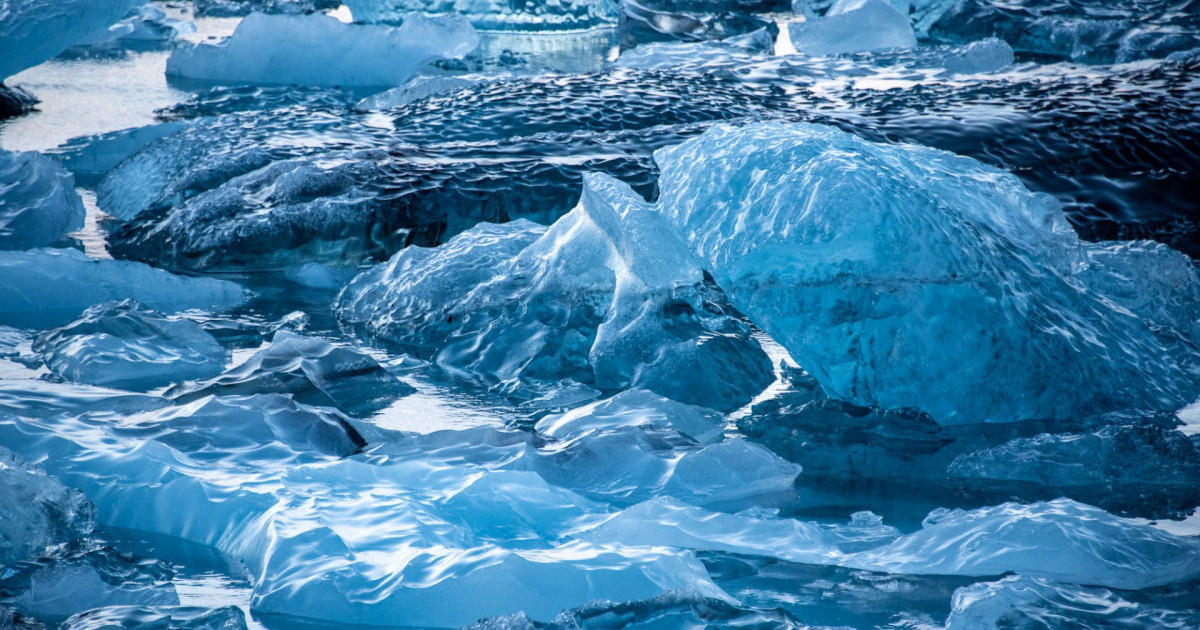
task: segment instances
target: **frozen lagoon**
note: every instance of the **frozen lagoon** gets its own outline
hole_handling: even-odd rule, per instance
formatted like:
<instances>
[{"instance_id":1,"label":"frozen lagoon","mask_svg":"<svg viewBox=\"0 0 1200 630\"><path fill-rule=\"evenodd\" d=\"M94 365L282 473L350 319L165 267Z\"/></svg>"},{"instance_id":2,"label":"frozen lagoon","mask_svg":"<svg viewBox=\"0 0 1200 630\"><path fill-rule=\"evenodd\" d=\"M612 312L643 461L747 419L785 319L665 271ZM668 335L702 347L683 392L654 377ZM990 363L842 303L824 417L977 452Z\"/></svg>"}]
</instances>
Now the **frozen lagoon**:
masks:
<instances>
[{"instance_id":1,"label":"frozen lagoon","mask_svg":"<svg viewBox=\"0 0 1200 630\"><path fill-rule=\"evenodd\" d=\"M57 59L7 80L41 97L44 109L0 124L0 148L47 151L73 170L86 226L69 249L6 253L0 337L0 444L11 450L0 485L16 506L0 535L16 544L0 581L0 624L193 628L448 627L734 627L1195 627L1200 563L1193 512L1200 503L1200 447L1174 414L1195 397L1196 273L1190 258L1147 240L1092 244L1100 238L1155 239L1195 254L1196 90L1187 19L1153 6L1135 22L1123 7L1061 19L1047 1L1000 13L977 1L933 17L939 3L905 3L917 48L810 58L787 49L798 16L763 3L720 16L701 6L624 5L617 68L595 71L617 55L605 35L504 54L495 46L417 71L425 77L395 103L341 87L167 84L167 48ZM232 32L237 19L200 18L167 6L171 19L195 20L202 39ZM303 11L305 3L257 2L262 10ZM558 41L552 19L527 41Z\"/></svg>"}]
</instances>

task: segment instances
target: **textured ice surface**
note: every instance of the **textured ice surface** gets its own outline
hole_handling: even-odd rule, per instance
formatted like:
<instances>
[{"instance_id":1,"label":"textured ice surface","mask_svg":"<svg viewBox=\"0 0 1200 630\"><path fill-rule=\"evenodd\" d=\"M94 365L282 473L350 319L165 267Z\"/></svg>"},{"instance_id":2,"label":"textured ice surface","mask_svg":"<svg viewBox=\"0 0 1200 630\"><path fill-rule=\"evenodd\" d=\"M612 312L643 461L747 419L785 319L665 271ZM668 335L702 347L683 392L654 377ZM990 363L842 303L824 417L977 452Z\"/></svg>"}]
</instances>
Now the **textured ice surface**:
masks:
<instances>
[{"instance_id":1,"label":"textured ice surface","mask_svg":"<svg viewBox=\"0 0 1200 630\"><path fill-rule=\"evenodd\" d=\"M689 0L621 0L620 40L623 48L630 49L647 42L668 41L698 41L721 40L747 35L766 28L772 40L779 30L774 22L754 14L755 11L770 11L779 9L782 3L771 0L725 1Z\"/></svg>"},{"instance_id":2,"label":"textured ice surface","mask_svg":"<svg viewBox=\"0 0 1200 630\"><path fill-rule=\"evenodd\" d=\"M536 430L543 435L559 439L572 439L592 432L625 427L650 426L675 430L702 443L711 443L721 436L725 427L724 419L720 414L711 410L675 402L648 391L635 389L622 392L613 397L579 407L568 412L546 416L537 423Z\"/></svg>"},{"instance_id":3,"label":"textured ice surface","mask_svg":"<svg viewBox=\"0 0 1200 630\"><path fill-rule=\"evenodd\" d=\"M404 84L362 99L355 105L355 109L361 111L384 110L408 104L428 97L485 82L500 79L487 75L446 76L424 75L411 78Z\"/></svg>"},{"instance_id":4,"label":"textured ice surface","mask_svg":"<svg viewBox=\"0 0 1200 630\"><path fill-rule=\"evenodd\" d=\"M183 381L212 377L222 372L230 353L197 324L187 319L168 319L132 300L108 302L91 307L73 322L39 336L33 346L53 372L72 382L143 391Z\"/></svg>"},{"instance_id":5,"label":"textured ice surface","mask_svg":"<svg viewBox=\"0 0 1200 630\"><path fill-rule=\"evenodd\" d=\"M177 401L190 401L211 395L240 395L266 393L290 394L297 401L308 404L335 407L353 415L369 414L385 407L398 398L412 393L414 389L385 370L369 355L316 338L302 336L286 331L279 331L275 335L271 345L255 354L241 364L216 377L191 384L178 385L166 393Z\"/></svg>"},{"instance_id":6,"label":"textured ice surface","mask_svg":"<svg viewBox=\"0 0 1200 630\"><path fill-rule=\"evenodd\" d=\"M60 626L61 630L246 630L245 615L240 608L229 606L218 608L126 606L109 606L80 613L68 619Z\"/></svg>"},{"instance_id":7,"label":"textured ice surface","mask_svg":"<svg viewBox=\"0 0 1200 630\"><path fill-rule=\"evenodd\" d=\"M0 445L0 496L5 507L0 520L0 568L8 568L20 562L35 560L66 548L90 534L94 526L95 509L79 491L67 488L41 470L27 463Z\"/></svg>"},{"instance_id":8,"label":"textured ice surface","mask_svg":"<svg viewBox=\"0 0 1200 630\"><path fill-rule=\"evenodd\" d=\"M343 3L349 7L356 23L398 23L407 19L410 14L420 13L433 14L462 14L478 29L503 31L518 30L569 30L586 29L616 25L618 14L618 0L541 0L525 3L513 3L500 0L439 0L435 2L423 2L415 0L348 0Z\"/></svg>"},{"instance_id":9,"label":"textured ice surface","mask_svg":"<svg viewBox=\"0 0 1200 630\"><path fill-rule=\"evenodd\" d=\"M970 630L1000 628L1048 628L1080 627L1128 630L1191 629L1200 624L1200 614L1194 609L1168 609L1130 601L1109 590L1057 583L1043 579L1013 576L998 581L981 583L959 589L953 596L953 607L946 624L946 630Z\"/></svg>"},{"instance_id":10,"label":"textured ice surface","mask_svg":"<svg viewBox=\"0 0 1200 630\"><path fill-rule=\"evenodd\" d=\"M699 138L655 153L662 172L660 209L712 272L732 303L788 349L832 397L865 406L921 409L943 424L1074 417L1121 408L1176 410L1194 400L1200 386L1200 364L1191 325L1180 331L1179 299L1159 311L1130 295L1128 282L1118 280L1146 262L1139 256L1087 254L1110 246L1081 243L1050 196L1031 193L1013 176L971 160L923 147L874 144L826 126L765 124L740 128L715 127ZM1194 269L1180 267L1182 274L1150 285L1155 295L1192 295L1200 282ZM1171 269L1177 254L1165 249L1144 254Z\"/></svg>"},{"instance_id":11,"label":"textured ice surface","mask_svg":"<svg viewBox=\"0 0 1200 630\"><path fill-rule=\"evenodd\" d=\"M88 307L109 300L131 298L156 310L169 313L192 309L223 309L238 306L246 300L245 291L238 285L228 281L178 276L136 262L90 259L79 251L70 249L40 249L23 252L0 252L0 285L6 286L6 297L0 304L0 323L27 328L51 328L67 323Z\"/></svg>"},{"instance_id":12,"label":"textured ice surface","mask_svg":"<svg viewBox=\"0 0 1200 630\"><path fill-rule=\"evenodd\" d=\"M501 222L522 217L550 224L578 203L583 172L600 171L619 177L647 196L655 187L650 151L700 132L707 122L762 114L765 94L714 78L618 71L591 75L533 77L472 85L391 110L392 130L370 114L352 113L330 93L248 90L211 92L169 116L213 115L245 108L260 98L281 109L223 115L153 143L115 169L98 189L98 203L106 213L130 223L109 239L113 254L199 272L225 268L278 269L309 261L331 264L357 264L365 258L383 260L406 244L435 245L481 221ZM631 101L630 81L644 81L651 91Z\"/></svg>"},{"instance_id":13,"label":"textured ice surface","mask_svg":"<svg viewBox=\"0 0 1200 630\"><path fill-rule=\"evenodd\" d=\"M168 60L167 76L217 83L334 86L393 86L405 82L417 68L435 59L459 57L471 51L478 43L478 38L471 26L460 17L427 18L414 14L399 27L345 24L325 15L273 15L254 13L245 18L227 40L215 44L203 43L177 49Z\"/></svg>"},{"instance_id":14,"label":"textured ice surface","mask_svg":"<svg viewBox=\"0 0 1200 630\"><path fill-rule=\"evenodd\" d=\"M592 600L632 601L653 597L665 591L686 589L719 599L726 598L690 553L642 547L599 546L569 538L572 532L602 519L609 509L549 484L532 472L497 470L463 461L472 451L461 435L450 438L455 448L438 452L420 445L410 457L396 452L380 458L333 459L313 451L298 453L271 436L240 433L261 448L231 448L228 426L197 435L202 419L177 434L157 427L153 415L126 419L100 414L42 420L0 419L0 433L6 443L19 434L36 438L21 442L22 450L50 455L55 472L96 499L103 523L173 535L215 546L243 560L255 577L252 609L341 622L451 627L521 609L533 618L547 620L562 609ZM500 447L482 446L484 460L490 452Z\"/></svg>"},{"instance_id":15,"label":"textured ice surface","mask_svg":"<svg viewBox=\"0 0 1200 630\"><path fill-rule=\"evenodd\" d=\"M194 12L199 16L224 17L235 17L246 16L253 12L267 13L302 14L337 8L340 3L336 0L193 0Z\"/></svg>"},{"instance_id":16,"label":"textured ice surface","mask_svg":"<svg viewBox=\"0 0 1200 630\"><path fill-rule=\"evenodd\" d=\"M0 6L0 81L22 70L39 64L53 57L81 38L102 30L124 17L129 10L140 4L139 0L5 0Z\"/></svg>"},{"instance_id":17,"label":"textured ice surface","mask_svg":"<svg viewBox=\"0 0 1200 630\"><path fill-rule=\"evenodd\" d=\"M11 152L0 149L0 249L21 250L47 246L61 242L70 233L83 227L85 211L83 204L75 190L74 178L52 159L35 152Z\"/></svg>"},{"instance_id":18,"label":"textured ice surface","mask_svg":"<svg viewBox=\"0 0 1200 630\"><path fill-rule=\"evenodd\" d=\"M823 17L809 19L802 22L793 22L788 25L792 43L797 50L811 56L825 56L867 51L915 47L917 41L908 17L886 0L844 0L835 3Z\"/></svg>"},{"instance_id":19,"label":"textured ice surface","mask_svg":"<svg viewBox=\"0 0 1200 630\"><path fill-rule=\"evenodd\" d=\"M86 554L77 554L71 559L55 561L47 566L24 570L28 575L18 575L5 580L7 586L20 580L24 588L11 600L14 607L22 613L46 621L61 619L96 608L106 606L171 606L180 604L174 585L155 577L170 577L153 575L133 560L113 555L111 551L102 550Z\"/></svg>"},{"instance_id":20,"label":"textured ice surface","mask_svg":"<svg viewBox=\"0 0 1200 630\"><path fill-rule=\"evenodd\" d=\"M80 185L93 186L118 164L141 149L145 145L182 129L185 125L179 122L167 122L159 124L140 127L73 139L55 149L52 154L65 168L73 173Z\"/></svg>"},{"instance_id":21,"label":"textured ice surface","mask_svg":"<svg viewBox=\"0 0 1200 630\"><path fill-rule=\"evenodd\" d=\"M623 184L604 175L587 175L581 205L547 229L527 221L477 226L435 249L410 248L354 279L340 295L336 308L342 320L362 327L374 335L437 360L442 365L468 371L512 389L520 380L549 381L571 379L603 389L643 388L675 400L726 411L743 405L773 379L771 364L746 327L704 281L702 272L658 216Z\"/></svg>"},{"instance_id":22,"label":"textured ice surface","mask_svg":"<svg viewBox=\"0 0 1200 630\"><path fill-rule=\"evenodd\" d=\"M1018 52L1085 63L1121 63L1150 58L1162 58L1176 52L1194 49L1200 46L1200 40L1195 25L1195 13L1190 9L1180 10L1168 2L1144 2L1125 0L1101 3L1073 2L1062 0L1033 0L1017 4L985 0L965 0L961 2L937 2L919 20L931 38L940 41L964 42L987 36L998 36L1009 42Z\"/></svg>"},{"instance_id":23,"label":"textured ice surface","mask_svg":"<svg viewBox=\"0 0 1200 630\"><path fill-rule=\"evenodd\" d=\"M968 511L939 509L928 515L921 530L902 537L888 545L863 552L846 562L846 566L891 573L996 576L1008 572L1072 583L1127 589L1140 589L1200 578L1200 539L1176 536L1149 526L1113 516L1097 508L1065 499L1026 505L1011 503Z\"/></svg>"}]
</instances>

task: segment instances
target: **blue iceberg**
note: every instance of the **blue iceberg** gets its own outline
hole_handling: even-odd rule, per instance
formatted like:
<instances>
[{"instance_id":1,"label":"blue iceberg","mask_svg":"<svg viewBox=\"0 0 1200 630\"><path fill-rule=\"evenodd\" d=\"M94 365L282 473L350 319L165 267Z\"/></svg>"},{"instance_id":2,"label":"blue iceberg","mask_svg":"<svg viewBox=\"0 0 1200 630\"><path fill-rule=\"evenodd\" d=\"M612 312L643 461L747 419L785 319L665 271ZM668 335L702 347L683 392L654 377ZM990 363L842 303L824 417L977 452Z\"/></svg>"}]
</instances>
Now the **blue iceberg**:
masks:
<instances>
[{"instance_id":1,"label":"blue iceberg","mask_svg":"<svg viewBox=\"0 0 1200 630\"><path fill-rule=\"evenodd\" d=\"M732 304L783 345L831 397L864 406L922 409L942 424L1073 418L1118 409L1177 410L1200 395L1200 361L1192 315L1200 278L1182 255L1168 248L1124 245L1083 243L1068 225L1057 202L1045 194L1032 193L1013 176L966 158L919 146L876 144L826 126L763 124L737 128L718 125L699 138L655 152L661 170L659 210L705 264ZM1137 272L1151 265L1171 272L1142 278Z\"/></svg>"}]
</instances>

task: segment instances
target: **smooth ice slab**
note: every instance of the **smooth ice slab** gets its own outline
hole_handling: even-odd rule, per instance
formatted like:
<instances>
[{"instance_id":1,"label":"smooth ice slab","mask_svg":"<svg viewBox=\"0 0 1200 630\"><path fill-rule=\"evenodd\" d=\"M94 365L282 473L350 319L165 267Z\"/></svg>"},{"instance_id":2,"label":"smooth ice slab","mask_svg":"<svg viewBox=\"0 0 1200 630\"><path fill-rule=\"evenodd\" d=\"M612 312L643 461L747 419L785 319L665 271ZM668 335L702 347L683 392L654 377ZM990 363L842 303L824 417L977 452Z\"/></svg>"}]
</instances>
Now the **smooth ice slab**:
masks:
<instances>
[{"instance_id":1,"label":"smooth ice slab","mask_svg":"<svg viewBox=\"0 0 1200 630\"><path fill-rule=\"evenodd\" d=\"M599 174L587 175L581 204L549 228L521 220L501 225L482 224L433 249L411 247L354 279L340 295L335 308L342 320L449 367L465 370L512 389L523 382L571 379L605 389L643 388L674 400L727 411L745 404L774 378L771 364L745 324L721 306L722 297L705 284L702 272L657 215L623 183Z\"/></svg>"},{"instance_id":2,"label":"smooth ice slab","mask_svg":"<svg viewBox=\"0 0 1200 630\"><path fill-rule=\"evenodd\" d=\"M501 0L439 0L432 2L417 0L348 0L343 3L349 7L355 21L361 23L398 23L417 13L436 14L461 14L482 30L576 30L616 25L619 11L617 0L539 0L523 3L514 3Z\"/></svg>"},{"instance_id":3,"label":"smooth ice slab","mask_svg":"<svg viewBox=\"0 0 1200 630\"><path fill-rule=\"evenodd\" d=\"M912 48L917 44L915 34L907 16L885 0L847 0L836 2L823 17L809 17L805 22L793 22L788 25L791 42L796 49L810 56L825 56L877 50Z\"/></svg>"},{"instance_id":4,"label":"smooth ice slab","mask_svg":"<svg viewBox=\"0 0 1200 630\"><path fill-rule=\"evenodd\" d=\"M53 160L36 152L11 152L0 149L0 250L20 250L53 245L65 239L68 234L84 227L85 207L75 189L74 177Z\"/></svg>"},{"instance_id":5,"label":"smooth ice slab","mask_svg":"<svg viewBox=\"0 0 1200 630\"><path fill-rule=\"evenodd\" d=\"M1200 395L1200 359L1191 322L1200 280L1183 255L1163 247L1128 253L1129 245L1081 243L1052 197L1030 192L1013 176L970 159L919 146L875 144L833 128L813 125L760 124L738 128L717 126L700 137L655 153L661 169L659 209L704 262L733 304L787 349L831 397L863 406L922 409L942 424L1078 417L1118 409L1177 410Z\"/></svg>"},{"instance_id":6,"label":"smooth ice slab","mask_svg":"<svg viewBox=\"0 0 1200 630\"><path fill-rule=\"evenodd\" d=\"M325 15L272 15L253 13L245 18L230 37L216 44L204 43L178 48L167 61L168 77L220 83L329 86L391 86L403 84L417 68L436 59L461 57L477 46L478 38L470 24L460 17L427 18L414 13L399 27L345 24Z\"/></svg>"},{"instance_id":7,"label":"smooth ice slab","mask_svg":"<svg viewBox=\"0 0 1200 630\"><path fill-rule=\"evenodd\" d=\"M0 285L6 288L5 300L0 301L0 324L31 328L50 328L67 323L89 307L109 300L131 298L161 312L171 313L192 309L222 309L236 307L245 301L247 292L238 285L227 281L179 276L135 262L90 259L81 252L71 249L39 249L25 252L0 252Z\"/></svg>"},{"instance_id":8,"label":"smooth ice slab","mask_svg":"<svg viewBox=\"0 0 1200 630\"><path fill-rule=\"evenodd\" d=\"M39 64L53 57L80 39L102 30L121 19L134 7L143 4L142 0L9 0L0 5L0 81L22 70Z\"/></svg>"},{"instance_id":9,"label":"smooth ice slab","mask_svg":"<svg viewBox=\"0 0 1200 630\"><path fill-rule=\"evenodd\" d=\"M1177 536L1153 527L1110 515L1100 509L1066 499L1024 505L1011 503L968 511L940 509L931 513L924 521L922 529L886 545L859 554L842 565L850 567L899 574L997 576L1009 572L1073 583L1136 590L1200 578L1200 539Z\"/></svg>"},{"instance_id":10,"label":"smooth ice slab","mask_svg":"<svg viewBox=\"0 0 1200 630\"><path fill-rule=\"evenodd\" d=\"M179 401L190 401L211 395L240 395L264 393L290 394L299 402L322 406L335 407L347 413L368 415L385 407L398 398L414 392L413 388L385 370L369 355L316 338L280 331L275 334L270 346L256 353L243 363L221 375L196 383L177 386L165 394Z\"/></svg>"},{"instance_id":11,"label":"smooth ice slab","mask_svg":"<svg viewBox=\"0 0 1200 630\"><path fill-rule=\"evenodd\" d=\"M720 438L725 428L724 418L721 414L712 410L676 402L648 391L635 389L622 392L613 397L579 407L568 412L546 416L537 423L536 430L541 434L559 439L573 439L593 432L628 427L648 426L675 430L702 443L710 443Z\"/></svg>"},{"instance_id":12,"label":"smooth ice slab","mask_svg":"<svg viewBox=\"0 0 1200 630\"><path fill-rule=\"evenodd\" d=\"M185 319L168 319L132 300L108 302L89 308L80 318L65 326L43 334L32 345L53 372L71 382L143 391L184 381L213 377L222 372L230 353L197 324Z\"/></svg>"}]
</instances>

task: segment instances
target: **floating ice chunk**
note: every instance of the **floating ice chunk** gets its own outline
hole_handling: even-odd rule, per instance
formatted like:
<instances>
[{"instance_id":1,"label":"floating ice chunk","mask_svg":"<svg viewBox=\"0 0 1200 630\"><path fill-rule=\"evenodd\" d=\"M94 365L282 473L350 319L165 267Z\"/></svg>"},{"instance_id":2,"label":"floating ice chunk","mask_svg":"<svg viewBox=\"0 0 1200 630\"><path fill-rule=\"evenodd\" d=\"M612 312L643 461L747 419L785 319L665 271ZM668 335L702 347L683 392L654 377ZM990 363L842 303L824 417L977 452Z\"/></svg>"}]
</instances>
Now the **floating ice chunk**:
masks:
<instances>
[{"instance_id":1,"label":"floating ice chunk","mask_svg":"<svg viewBox=\"0 0 1200 630\"><path fill-rule=\"evenodd\" d=\"M10 567L20 562L34 560L62 550L89 535L94 527L95 508L79 491L68 488L41 470L23 461L6 448L0 446L0 502L5 506L3 515L0 519L0 569Z\"/></svg>"},{"instance_id":2,"label":"floating ice chunk","mask_svg":"<svg viewBox=\"0 0 1200 630\"><path fill-rule=\"evenodd\" d=\"M75 189L74 177L53 160L36 152L11 152L0 149L0 250L21 250L48 246L61 242L70 233L84 227L85 208Z\"/></svg>"},{"instance_id":3,"label":"floating ice chunk","mask_svg":"<svg viewBox=\"0 0 1200 630\"><path fill-rule=\"evenodd\" d=\"M421 66L436 59L461 57L477 46L478 38L470 24L460 17L427 18L417 14L408 16L401 27L351 25L323 15L272 15L253 13L245 18L229 38L217 44L201 43L176 49L167 62L168 77L223 83L331 86L392 86L402 84Z\"/></svg>"},{"instance_id":4,"label":"floating ice chunk","mask_svg":"<svg viewBox=\"0 0 1200 630\"><path fill-rule=\"evenodd\" d=\"M198 325L186 319L170 320L132 300L119 302L108 302L89 308L74 322L39 336L33 346L53 372L72 382L140 391L144 391L182 381L213 377L222 372L230 353Z\"/></svg>"},{"instance_id":5,"label":"floating ice chunk","mask_svg":"<svg viewBox=\"0 0 1200 630\"><path fill-rule=\"evenodd\" d=\"M520 30L578 30L617 25L618 5L617 0L558 0L551 2L534 2L515 4L501 0L440 0L432 3L419 0L343 0L357 23L398 23L409 18L409 14L461 14L468 18L474 26L483 30L505 31Z\"/></svg>"},{"instance_id":6,"label":"floating ice chunk","mask_svg":"<svg viewBox=\"0 0 1200 630\"><path fill-rule=\"evenodd\" d=\"M404 84L362 99L353 108L359 111L368 111L389 109L408 104L421 99L492 80L499 80L499 78L487 75L466 75L462 76L415 76Z\"/></svg>"},{"instance_id":7,"label":"floating ice chunk","mask_svg":"<svg viewBox=\"0 0 1200 630\"><path fill-rule=\"evenodd\" d=\"M289 267L285 270L285 278L303 287L328 290L340 288L354 276L357 270L353 268L336 268L314 262L308 262L301 265Z\"/></svg>"},{"instance_id":8,"label":"floating ice chunk","mask_svg":"<svg viewBox=\"0 0 1200 630\"><path fill-rule=\"evenodd\" d=\"M5 299L0 302L0 324L32 328L51 328L68 322L90 306L110 300L130 298L161 312L169 313L192 309L220 309L236 307L245 301L247 292L235 283L215 279L182 277L135 262L90 259L81 252L71 249L40 249L23 252L0 252L0 286L5 287Z\"/></svg>"},{"instance_id":9,"label":"floating ice chunk","mask_svg":"<svg viewBox=\"0 0 1200 630\"><path fill-rule=\"evenodd\" d=\"M236 605L217 608L180 607L110 606L91 610L74 615L59 626L61 630L246 630L245 614Z\"/></svg>"},{"instance_id":10,"label":"floating ice chunk","mask_svg":"<svg viewBox=\"0 0 1200 630\"><path fill-rule=\"evenodd\" d=\"M158 124L72 139L51 152L76 178L81 185L95 185L114 167L149 143L176 132L185 127L183 122L168 122Z\"/></svg>"},{"instance_id":11,"label":"floating ice chunk","mask_svg":"<svg viewBox=\"0 0 1200 630\"><path fill-rule=\"evenodd\" d=\"M947 467L947 474L969 488L995 482L1046 488L1056 494L1068 493L1073 496L1102 497L1107 505L1136 501L1140 503L1150 502L1176 510L1188 510L1200 500L1200 449L1183 433L1154 426L1109 426L1092 432L1077 434L1044 434L1029 438L1018 438L992 448L960 455Z\"/></svg>"},{"instance_id":12,"label":"floating ice chunk","mask_svg":"<svg viewBox=\"0 0 1200 630\"><path fill-rule=\"evenodd\" d=\"M800 466L782 459L763 446L741 439L731 439L723 442L707 446L698 452L687 454L676 463L673 473L663 489L668 495L681 498L691 503L704 504L731 502L750 497L787 492L793 488L796 478L802 470Z\"/></svg>"},{"instance_id":13,"label":"floating ice chunk","mask_svg":"<svg viewBox=\"0 0 1200 630\"><path fill-rule=\"evenodd\" d=\"M763 556L800 563L822 565L836 564L848 553L889 543L901 536L898 530L878 523L863 514L856 521L844 526L820 525L783 518L766 518L744 514L723 514L688 505L672 498L662 497L625 509L600 526L584 533L583 537L594 542L723 551L742 554Z\"/></svg>"},{"instance_id":14,"label":"floating ice chunk","mask_svg":"<svg viewBox=\"0 0 1200 630\"><path fill-rule=\"evenodd\" d=\"M796 49L810 56L829 56L856 52L915 47L917 42L912 26L907 16L885 0L849 0L837 2L822 18L811 18L803 22L793 22L788 24L791 41Z\"/></svg>"},{"instance_id":15,"label":"floating ice chunk","mask_svg":"<svg viewBox=\"0 0 1200 630\"><path fill-rule=\"evenodd\" d=\"M120 21L105 30L94 33L78 40L67 51L66 55L84 55L131 49L136 50L153 49L168 45L179 36L194 33L197 29L192 23L167 17L165 12L156 5L147 3L133 9Z\"/></svg>"},{"instance_id":16,"label":"floating ice chunk","mask_svg":"<svg viewBox=\"0 0 1200 630\"><path fill-rule=\"evenodd\" d=\"M209 395L241 395L263 393L291 394L297 401L313 405L335 407L351 415L371 414L391 404L395 399L412 393L416 390L386 371L369 355L313 337L307 337L281 330L275 334L272 344L220 376L193 384L179 385L167 391L167 395L180 402L196 400Z\"/></svg>"},{"instance_id":17,"label":"floating ice chunk","mask_svg":"<svg viewBox=\"0 0 1200 630\"><path fill-rule=\"evenodd\" d=\"M120 579L115 585L103 579L99 569L86 562L59 562L35 572L30 576L28 588L13 598L12 603L22 613L42 619L60 619L103 606L174 606L180 603L174 586L169 583L140 583Z\"/></svg>"},{"instance_id":18,"label":"floating ice chunk","mask_svg":"<svg viewBox=\"0 0 1200 630\"><path fill-rule=\"evenodd\" d=\"M587 175L581 204L548 229L526 221L476 226L435 249L409 247L385 263L361 274L344 289L335 306L341 319L449 367L464 369L510 387L524 380L553 381L566 378L612 390L639 387L671 399L719 410L732 410L746 403L773 378L770 362L744 324L721 305L722 296L712 291L680 242L661 223L661 219L624 184L602 174Z\"/></svg>"},{"instance_id":19,"label":"floating ice chunk","mask_svg":"<svg viewBox=\"0 0 1200 630\"><path fill-rule=\"evenodd\" d=\"M860 553L842 564L847 567L892 573L936 575L997 576L1009 572L1067 582L1136 590L1200 578L1200 540L1176 536L1153 527L1110 515L1102 510L1066 499L1024 505L1011 503L969 511L938 509L926 518L920 531L901 537L893 543Z\"/></svg>"},{"instance_id":20,"label":"floating ice chunk","mask_svg":"<svg viewBox=\"0 0 1200 630\"><path fill-rule=\"evenodd\" d=\"M80 39L102 30L121 19L133 8L145 0L22 0L15 2L5 2L0 15L0 81L22 70L39 64L55 56Z\"/></svg>"},{"instance_id":21,"label":"floating ice chunk","mask_svg":"<svg viewBox=\"0 0 1200 630\"><path fill-rule=\"evenodd\" d=\"M242 17L254 12L262 13L303 14L335 9L341 4L339 0L193 0L194 11L197 16L219 17Z\"/></svg>"},{"instance_id":22,"label":"floating ice chunk","mask_svg":"<svg viewBox=\"0 0 1200 630\"><path fill-rule=\"evenodd\" d=\"M949 48L945 53L943 64L948 72L956 74L976 74L994 72L1010 65L1014 62L1014 51L1008 43L998 38L988 38L962 46Z\"/></svg>"},{"instance_id":23,"label":"floating ice chunk","mask_svg":"<svg viewBox=\"0 0 1200 630\"><path fill-rule=\"evenodd\" d=\"M648 391L636 389L622 392L613 397L582 406L565 413L547 416L537 423L536 430L541 434L560 439L573 439L592 432L627 427L650 426L675 430L702 443L710 443L720 438L725 428L723 416L711 410L681 403L667 399Z\"/></svg>"},{"instance_id":24,"label":"floating ice chunk","mask_svg":"<svg viewBox=\"0 0 1200 630\"><path fill-rule=\"evenodd\" d=\"M1069 627L1129 630L1149 630L1200 628L1200 610L1173 610L1129 601L1109 590L1056 583L1043 579L1024 576L1011 576L998 581L974 584L955 591L945 630L987 630L1003 628L1054 628Z\"/></svg>"},{"instance_id":25,"label":"floating ice chunk","mask_svg":"<svg viewBox=\"0 0 1200 630\"><path fill-rule=\"evenodd\" d=\"M1014 176L965 158L923 147L874 144L833 128L810 125L759 124L736 129L719 125L698 138L658 151L662 212L706 264L733 304L783 345L831 397L863 406L922 409L942 424L1081 417L1118 409L1175 410L1200 395L1200 361L1190 329L1176 330L1175 308L1130 310L1119 304L1132 302L1106 276L1085 272L1089 254L1109 247L1081 242L1052 198L1029 192ZM1152 292L1165 304L1181 304L1200 287L1196 272L1168 257L1174 283L1151 281Z\"/></svg>"}]
</instances>

